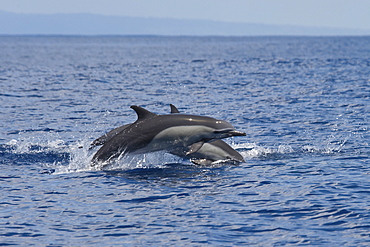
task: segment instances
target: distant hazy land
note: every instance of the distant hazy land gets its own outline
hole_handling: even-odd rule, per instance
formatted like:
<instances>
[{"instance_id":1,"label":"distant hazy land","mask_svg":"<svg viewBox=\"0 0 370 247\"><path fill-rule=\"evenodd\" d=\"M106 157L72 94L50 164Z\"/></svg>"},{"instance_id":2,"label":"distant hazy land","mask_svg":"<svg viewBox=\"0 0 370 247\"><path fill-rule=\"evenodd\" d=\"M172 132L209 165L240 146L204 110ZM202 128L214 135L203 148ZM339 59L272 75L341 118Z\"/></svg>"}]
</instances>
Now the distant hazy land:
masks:
<instances>
[{"instance_id":1,"label":"distant hazy land","mask_svg":"<svg viewBox=\"0 0 370 247\"><path fill-rule=\"evenodd\" d=\"M0 11L0 35L212 35L235 36L289 35L310 35L314 36L343 35L370 35L370 30L335 28L327 28L295 26L273 25L246 23L240 23L224 22L201 20L191 20L164 18L147 18L116 16L108 16L92 14L18 14Z\"/></svg>"}]
</instances>

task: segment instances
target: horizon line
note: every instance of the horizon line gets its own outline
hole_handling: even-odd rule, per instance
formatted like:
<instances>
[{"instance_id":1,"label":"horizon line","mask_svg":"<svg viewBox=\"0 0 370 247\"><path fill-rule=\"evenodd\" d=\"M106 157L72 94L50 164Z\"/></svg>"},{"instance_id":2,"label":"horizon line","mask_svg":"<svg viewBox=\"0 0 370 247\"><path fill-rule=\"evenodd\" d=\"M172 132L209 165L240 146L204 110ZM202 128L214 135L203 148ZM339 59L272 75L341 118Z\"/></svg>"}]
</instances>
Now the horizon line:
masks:
<instances>
[{"instance_id":1,"label":"horizon line","mask_svg":"<svg viewBox=\"0 0 370 247\"><path fill-rule=\"evenodd\" d=\"M170 17L157 17L153 16L147 17L140 16L120 15L111 15L96 13L83 12L71 13L55 12L57 13L33 13L17 12L13 12L2 10L0 12L19 15L42 15L46 16L59 15L87 15L98 16L118 18L126 18L149 19L173 20L184 21L188 21L207 22L222 23L231 24L254 25L276 26L277 27L301 28L327 29L333 29L350 30L355 31L370 32L370 29L358 28L349 27L333 26L324 26L308 25L286 24L262 23L264 22L245 22L227 21L223 20L201 19L182 18Z\"/></svg>"}]
</instances>

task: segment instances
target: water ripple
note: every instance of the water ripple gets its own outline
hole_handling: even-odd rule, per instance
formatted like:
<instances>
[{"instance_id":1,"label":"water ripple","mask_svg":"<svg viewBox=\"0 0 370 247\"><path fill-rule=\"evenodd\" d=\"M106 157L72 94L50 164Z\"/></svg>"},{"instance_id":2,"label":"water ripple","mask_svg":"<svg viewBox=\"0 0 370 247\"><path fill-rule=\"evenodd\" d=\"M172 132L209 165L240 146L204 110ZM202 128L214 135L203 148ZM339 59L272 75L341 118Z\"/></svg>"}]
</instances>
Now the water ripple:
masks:
<instances>
[{"instance_id":1,"label":"water ripple","mask_svg":"<svg viewBox=\"0 0 370 247\"><path fill-rule=\"evenodd\" d=\"M1 120L0 125L0 199L0 245L89 246L281 246L366 246L370 244L369 183L369 102L369 37L92 37L0 37ZM123 158L103 171L91 167L90 162L95 150L87 150L91 141L115 127L135 121L137 115L128 107L135 103L160 114L169 113L169 103L175 104L182 112L212 116L229 121L237 128L246 132L247 137L226 139L247 161L238 165L220 164L209 166L196 166L187 160L161 153Z\"/></svg>"}]
</instances>

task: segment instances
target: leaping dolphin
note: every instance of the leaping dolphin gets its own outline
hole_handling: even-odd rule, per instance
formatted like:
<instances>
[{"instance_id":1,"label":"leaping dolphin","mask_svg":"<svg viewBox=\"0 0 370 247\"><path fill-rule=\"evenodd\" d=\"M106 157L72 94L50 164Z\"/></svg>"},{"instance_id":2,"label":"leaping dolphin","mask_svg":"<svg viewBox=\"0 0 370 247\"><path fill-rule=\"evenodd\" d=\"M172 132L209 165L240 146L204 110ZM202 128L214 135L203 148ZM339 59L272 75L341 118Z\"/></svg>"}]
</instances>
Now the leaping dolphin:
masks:
<instances>
[{"instance_id":1,"label":"leaping dolphin","mask_svg":"<svg viewBox=\"0 0 370 247\"><path fill-rule=\"evenodd\" d=\"M138 119L132 124L130 124L126 127L122 126L112 131L117 130L122 127L122 129L118 134L111 136L97 152L92 159L92 165L108 162L121 155L125 155L129 153L137 154L164 150L171 151L179 148L187 151L184 155L189 155L198 151L205 143L215 139L220 139L235 136L246 136L244 132L237 131L231 124L225 121L203 116L183 114L178 114L158 115L138 106L130 106L138 114Z\"/></svg>"}]
</instances>

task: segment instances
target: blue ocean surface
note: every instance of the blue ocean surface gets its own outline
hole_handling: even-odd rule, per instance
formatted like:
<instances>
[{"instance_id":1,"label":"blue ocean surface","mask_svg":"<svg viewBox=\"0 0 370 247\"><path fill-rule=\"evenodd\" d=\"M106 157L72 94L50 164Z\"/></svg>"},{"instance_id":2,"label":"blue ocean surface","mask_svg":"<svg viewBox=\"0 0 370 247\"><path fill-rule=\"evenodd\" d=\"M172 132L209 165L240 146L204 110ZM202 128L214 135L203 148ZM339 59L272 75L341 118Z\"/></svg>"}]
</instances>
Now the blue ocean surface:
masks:
<instances>
[{"instance_id":1,"label":"blue ocean surface","mask_svg":"<svg viewBox=\"0 0 370 247\"><path fill-rule=\"evenodd\" d=\"M0 246L370 246L370 149L369 145L370 97L370 37L118 37L0 36ZM181 112L208 116L229 121L239 130L247 132L247 136L224 139L242 155L247 162L236 165L218 163L208 166L196 165L187 160L161 152L124 157L103 171L92 167L89 162L97 149L89 150L89 143L113 128L136 121L136 114L129 106L138 105L159 114L170 113L169 103L176 105Z\"/></svg>"}]
</instances>

